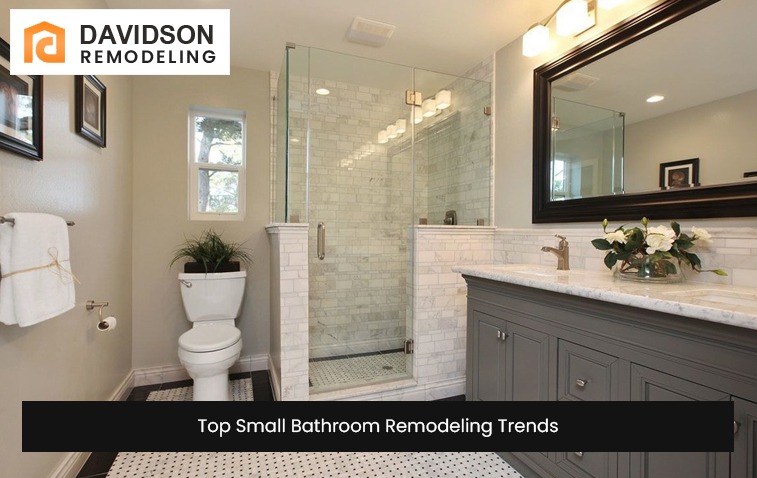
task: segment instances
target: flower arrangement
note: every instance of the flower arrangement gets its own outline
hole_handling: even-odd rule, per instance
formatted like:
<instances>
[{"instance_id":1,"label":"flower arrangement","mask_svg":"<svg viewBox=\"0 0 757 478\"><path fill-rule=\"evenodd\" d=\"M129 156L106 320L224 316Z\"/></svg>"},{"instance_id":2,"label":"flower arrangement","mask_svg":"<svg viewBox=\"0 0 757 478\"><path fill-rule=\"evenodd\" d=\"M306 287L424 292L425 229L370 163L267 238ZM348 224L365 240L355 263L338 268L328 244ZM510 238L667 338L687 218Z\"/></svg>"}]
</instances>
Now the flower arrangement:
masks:
<instances>
[{"instance_id":1,"label":"flower arrangement","mask_svg":"<svg viewBox=\"0 0 757 478\"><path fill-rule=\"evenodd\" d=\"M608 222L605 218L602 223L604 236L590 241L596 249L607 251L603 262L610 270L619 263L616 271L620 273L661 278L679 275L679 265L686 264L697 272L711 272L725 277L726 272L720 269L703 270L700 259L692 250L698 244L707 245L711 243L711 236L705 229L691 227L691 235L681 232L680 225L674 221L670 222L670 227L664 226L649 227L649 220L644 216L641 221L642 228L636 227L627 228L623 226L611 231L607 230Z\"/></svg>"}]
</instances>

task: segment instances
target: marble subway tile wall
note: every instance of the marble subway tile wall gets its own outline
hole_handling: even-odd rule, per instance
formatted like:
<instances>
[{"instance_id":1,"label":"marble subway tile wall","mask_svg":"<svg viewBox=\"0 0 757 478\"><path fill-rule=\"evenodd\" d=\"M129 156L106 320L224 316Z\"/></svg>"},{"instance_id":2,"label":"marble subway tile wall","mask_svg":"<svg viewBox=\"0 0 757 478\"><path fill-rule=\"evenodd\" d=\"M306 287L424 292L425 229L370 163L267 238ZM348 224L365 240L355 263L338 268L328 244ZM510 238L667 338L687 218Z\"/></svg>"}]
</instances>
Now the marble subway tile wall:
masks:
<instances>
[{"instance_id":1,"label":"marble subway tile wall","mask_svg":"<svg viewBox=\"0 0 757 478\"><path fill-rule=\"evenodd\" d=\"M542 229L497 229L494 250L494 263L524 263L529 264L556 265L555 255L539 251L543 245L556 246L558 239L554 237L556 233L567 237L570 247L570 269L586 269L606 274L612 274L603 264L604 252L596 249L591 245L591 240L602 236L602 226L598 223L596 229L576 228ZM724 269L729 275L724 277L709 273L697 273L687 268L684 270L687 280L696 282L726 284L744 287L757 287L757 228L730 228L702 226L701 221L693 220L679 220L682 231L689 233L692 226L703 227L712 235L712 243L707 247L698 247L696 253L700 258L704 269ZM619 226L624 223L618 222L609 226ZM655 223L653 225L668 225Z\"/></svg>"},{"instance_id":2,"label":"marble subway tile wall","mask_svg":"<svg viewBox=\"0 0 757 478\"><path fill-rule=\"evenodd\" d=\"M456 381L461 388L458 393L464 393L467 305L467 286L461 275L451 270L455 265L490 264L493 259L495 228L487 226L414 226L414 259L415 265L413 290L415 339L415 375L420 385L435 382Z\"/></svg>"},{"instance_id":3,"label":"marble subway tile wall","mask_svg":"<svg viewBox=\"0 0 757 478\"><path fill-rule=\"evenodd\" d=\"M304 115L306 100L309 120L301 126L309 125L309 177L294 175L290 183L294 191L308 191L310 236L310 297L309 318L311 358L402 348L406 337L405 326L407 302L406 283L407 225L412 219L412 168L410 152L389 156L386 145L375 142L378 132L406 114L409 108L404 102L404 91L393 91L329 80L292 78L290 91L296 100L291 115ZM323 261L316 258L317 240L315 232L320 221L326 226L326 256ZM307 88L313 89L326 87L330 92L328 96L307 95ZM302 143L291 145L293 150L305 148Z\"/></svg>"},{"instance_id":4,"label":"marble subway tile wall","mask_svg":"<svg viewBox=\"0 0 757 478\"><path fill-rule=\"evenodd\" d=\"M272 314L271 335L271 355L274 366L270 367L277 400L307 400L309 396L308 344L309 340L307 324L308 310L308 271L307 248L308 227L304 224L272 224L267 227L271 249L271 308Z\"/></svg>"},{"instance_id":5,"label":"marble subway tile wall","mask_svg":"<svg viewBox=\"0 0 757 478\"><path fill-rule=\"evenodd\" d=\"M479 81L466 78L459 78L446 87L452 92L452 106L443 112L447 115L425 130L425 141L419 141L416 150L425 149L428 173L427 189L419 191L427 196L429 224L443 224L446 210L455 210L459 225L476 225L478 219L490 219L491 153L491 123L489 117L484 115L484 107L490 104L491 84L487 81Z\"/></svg>"}]
</instances>

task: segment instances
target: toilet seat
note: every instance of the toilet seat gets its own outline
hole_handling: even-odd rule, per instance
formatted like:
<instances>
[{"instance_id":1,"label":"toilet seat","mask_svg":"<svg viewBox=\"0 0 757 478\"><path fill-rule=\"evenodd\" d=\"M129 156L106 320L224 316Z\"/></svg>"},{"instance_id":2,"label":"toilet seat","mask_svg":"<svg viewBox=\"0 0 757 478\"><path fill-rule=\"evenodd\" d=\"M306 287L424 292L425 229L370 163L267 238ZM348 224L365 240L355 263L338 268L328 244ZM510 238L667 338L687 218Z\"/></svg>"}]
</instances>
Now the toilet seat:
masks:
<instances>
[{"instance_id":1,"label":"toilet seat","mask_svg":"<svg viewBox=\"0 0 757 478\"><path fill-rule=\"evenodd\" d=\"M227 325L209 325L207 326L195 327L182 334L179 338L179 345L181 349L190 352L210 352L220 350L232 346L241 339L241 332L238 328Z\"/></svg>"}]
</instances>

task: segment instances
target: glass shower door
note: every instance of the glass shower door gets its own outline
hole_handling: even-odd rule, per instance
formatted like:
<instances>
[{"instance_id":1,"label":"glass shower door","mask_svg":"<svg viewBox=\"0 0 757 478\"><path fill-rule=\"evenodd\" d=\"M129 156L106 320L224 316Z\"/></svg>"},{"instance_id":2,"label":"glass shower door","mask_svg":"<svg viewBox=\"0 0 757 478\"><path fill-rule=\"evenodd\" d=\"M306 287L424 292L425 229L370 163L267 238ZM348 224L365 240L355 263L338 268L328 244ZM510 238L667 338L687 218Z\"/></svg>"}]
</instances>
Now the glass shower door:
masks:
<instances>
[{"instance_id":1,"label":"glass shower door","mask_svg":"<svg viewBox=\"0 0 757 478\"><path fill-rule=\"evenodd\" d=\"M404 353L409 308L407 289L409 273L408 232L413 216L413 185L411 107L405 103L405 91L413 86L411 68L309 48L308 80L297 84L308 93L307 195L309 232L309 259L310 371L311 393L393 379L409 375L412 356Z\"/></svg>"}]
</instances>

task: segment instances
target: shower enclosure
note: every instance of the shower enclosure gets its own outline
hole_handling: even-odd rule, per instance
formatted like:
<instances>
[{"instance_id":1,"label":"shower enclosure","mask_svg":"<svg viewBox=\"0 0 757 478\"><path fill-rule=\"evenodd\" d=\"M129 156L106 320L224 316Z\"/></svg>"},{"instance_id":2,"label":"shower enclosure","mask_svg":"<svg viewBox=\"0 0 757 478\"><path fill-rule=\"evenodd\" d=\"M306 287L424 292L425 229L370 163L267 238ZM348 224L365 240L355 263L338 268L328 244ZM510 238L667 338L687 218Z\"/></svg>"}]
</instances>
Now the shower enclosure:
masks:
<instances>
[{"instance_id":1,"label":"shower enclosure","mask_svg":"<svg viewBox=\"0 0 757 478\"><path fill-rule=\"evenodd\" d=\"M413 263L412 244L413 224L443 224L450 211L454 211L455 224L489 224L491 175L490 120L483 108L490 106L491 82L431 72L313 48L289 45L277 83L273 208L275 223L308 223L309 325L309 378L311 393L413 377Z\"/></svg>"},{"instance_id":2,"label":"shower enclosure","mask_svg":"<svg viewBox=\"0 0 757 478\"><path fill-rule=\"evenodd\" d=\"M554 96L552 100L552 159L551 163L552 193L551 200L563 200L617 194L623 193L623 169L625 114L620 112L572 101Z\"/></svg>"}]
</instances>

